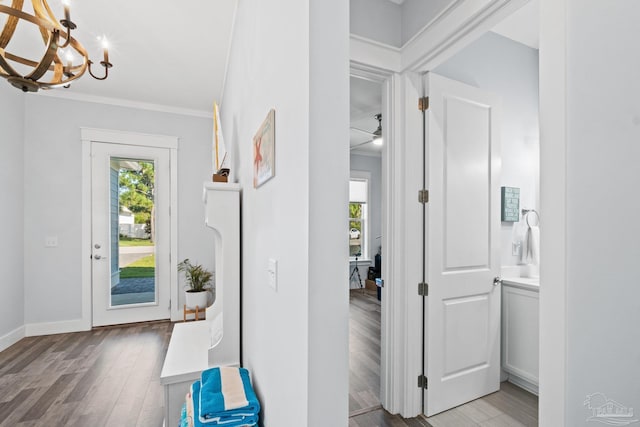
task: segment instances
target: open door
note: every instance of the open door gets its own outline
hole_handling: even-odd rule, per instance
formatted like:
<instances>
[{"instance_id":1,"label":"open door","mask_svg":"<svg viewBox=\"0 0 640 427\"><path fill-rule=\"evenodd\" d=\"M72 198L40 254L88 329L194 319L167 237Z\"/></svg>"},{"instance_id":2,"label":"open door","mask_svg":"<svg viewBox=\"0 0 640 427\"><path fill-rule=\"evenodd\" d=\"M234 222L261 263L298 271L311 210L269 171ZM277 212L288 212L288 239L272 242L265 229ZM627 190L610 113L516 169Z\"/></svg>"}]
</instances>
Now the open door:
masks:
<instances>
[{"instance_id":1,"label":"open door","mask_svg":"<svg viewBox=\"0 0 640 427\"><path fill-rule=\"evenodd\" d=\"M424 394L424 413L430 416L499 390L500 364L500 314L501 292L498 279L500 264L499 231L500 223L500 202L499 103L496 97L479 89L430 73L425 76L429 104L426 114L425 183L430 195L426 207L425 236L425 276L429 292L425 297L424 334L424 370L427 384Z\"/></svg>"}]
</instances>

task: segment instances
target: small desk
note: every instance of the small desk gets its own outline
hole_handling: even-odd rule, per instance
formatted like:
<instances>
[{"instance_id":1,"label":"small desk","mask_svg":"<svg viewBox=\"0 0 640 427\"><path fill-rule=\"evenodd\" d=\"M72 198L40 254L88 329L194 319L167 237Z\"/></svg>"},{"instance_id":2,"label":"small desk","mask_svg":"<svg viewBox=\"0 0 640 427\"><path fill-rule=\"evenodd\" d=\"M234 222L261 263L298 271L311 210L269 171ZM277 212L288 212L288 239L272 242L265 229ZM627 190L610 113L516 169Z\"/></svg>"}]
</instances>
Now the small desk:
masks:
<instances>
[{"instance_id":1,"label":"small desk","mask_svg":"<svg viewBox=\"0 0 640 427\"><path fill-rule=\"evenodd\" d=\"M179 426L181 408L191 384L198 379L203 371L208 368L208 349L210 341L208 322L204 321L175 324L160 377L160 382L164 388L165 422L165 426Z\"/></svg>"}]
</instances>

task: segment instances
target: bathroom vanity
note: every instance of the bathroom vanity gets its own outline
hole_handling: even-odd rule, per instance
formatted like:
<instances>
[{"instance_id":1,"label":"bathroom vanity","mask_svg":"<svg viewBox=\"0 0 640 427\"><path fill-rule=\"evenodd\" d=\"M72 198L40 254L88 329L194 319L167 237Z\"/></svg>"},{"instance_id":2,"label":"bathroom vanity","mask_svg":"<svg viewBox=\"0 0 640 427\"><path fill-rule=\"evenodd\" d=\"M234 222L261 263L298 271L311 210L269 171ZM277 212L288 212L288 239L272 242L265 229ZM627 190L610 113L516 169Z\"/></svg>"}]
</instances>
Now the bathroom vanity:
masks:
<instances>
[{"instance_id":1,"label":"bathroom vanity","mask_svg":"<svg viewBox=\"0 0 640 427\"><path fill-rule=\"evenodd\" d=\"M539 337L539 278L505 277L502 280L502 368L509 376L508 380L513 383L537 395L538 391Z\"/></svg>"}]
</instances>

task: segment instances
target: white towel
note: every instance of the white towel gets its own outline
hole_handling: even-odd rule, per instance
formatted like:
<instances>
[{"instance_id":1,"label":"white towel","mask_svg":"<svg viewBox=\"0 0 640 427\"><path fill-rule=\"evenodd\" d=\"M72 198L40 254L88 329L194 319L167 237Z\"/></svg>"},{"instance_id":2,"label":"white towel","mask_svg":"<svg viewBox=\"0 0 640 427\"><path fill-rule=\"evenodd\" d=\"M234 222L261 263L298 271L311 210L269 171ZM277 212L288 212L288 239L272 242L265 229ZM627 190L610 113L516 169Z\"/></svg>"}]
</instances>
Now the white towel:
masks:
<instances>
[{"instance_id":1,"label":"white towel","mask_svg":"<svg viewBox=\"0 0 640 427\"><path fill-rule=\"evenodd\" d=\"M522 259L523 263L528 264L539 265L539 253L540 231L538 226L534 226L532 227L528 227L523 241L522 252Z\"/></svg>"}]
</instances>

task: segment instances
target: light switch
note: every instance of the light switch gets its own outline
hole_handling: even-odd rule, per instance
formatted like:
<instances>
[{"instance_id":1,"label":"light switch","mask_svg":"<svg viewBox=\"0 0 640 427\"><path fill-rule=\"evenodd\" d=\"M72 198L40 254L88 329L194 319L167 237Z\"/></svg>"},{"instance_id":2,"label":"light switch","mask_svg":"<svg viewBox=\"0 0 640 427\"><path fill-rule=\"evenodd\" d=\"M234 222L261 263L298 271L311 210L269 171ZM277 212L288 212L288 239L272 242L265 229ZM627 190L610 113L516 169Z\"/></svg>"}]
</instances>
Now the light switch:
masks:
<instances>
[{"instance_id":1,"label":"light switch","mask_svg":"<svg viewBox=\"0 0 640 427\"><path fill-rule=\"evenodd\" d=\"M45 247L50 248L57 247L58 245L58 240L57 236L47 236L45 239Z\"/></svg>"},{"instance_id":2,"label":"light switch","mask_svg":"<svg viewBox=\"0 0 640 427\"><path fill-rule=\"evenodd\" d=\"M277 260L273 259L269 259L268 263L268 267L267 271L268 275L268 282L269 286L273 288L276 292L277 290Z\"/></svg>"}]
</instances>

